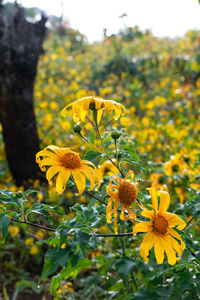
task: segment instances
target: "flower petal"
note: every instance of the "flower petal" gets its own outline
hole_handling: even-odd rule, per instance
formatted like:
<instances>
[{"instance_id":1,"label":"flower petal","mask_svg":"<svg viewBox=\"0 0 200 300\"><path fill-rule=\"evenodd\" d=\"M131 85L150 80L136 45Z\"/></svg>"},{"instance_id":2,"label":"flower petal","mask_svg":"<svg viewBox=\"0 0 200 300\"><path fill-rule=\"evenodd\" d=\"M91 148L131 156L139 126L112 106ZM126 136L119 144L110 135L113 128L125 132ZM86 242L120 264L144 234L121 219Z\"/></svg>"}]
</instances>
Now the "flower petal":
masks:
<instances>
[{"instance_id":1,"label":"flower petal","mask_svg":"<svg viewBox=\"0 0 200 300\"><path fill-rule=\"evenodd\" d=\"M164 214L168 208L170 201L170 196L168 192L164 191L160 191L160 199L159 212L162 214Z\"/></svg>"},{"instance_id":2,"label":"flower petal","mask_svg":"<svg viewBox=\"0 0 200 300\"><path fill-rule=\"evenodd\" d=\"M46 177L49 183L51 180L55 175L55 174L59 172L61 168L60 166L53 166L49 167L49 168L46 173Z\"/></svg>"},{"instance_id":3,"label":"flower petal","mask_svg":"<svg viewBox=\"0 0 200 300\"><path fill-rule=\"evenodd\" d=\"M107 204L106 211L106 215L107 223L112 223L111 218L112 220L112 215L113 211L112 207L113 199L114 201L113 197L110 197Z\"/></svg>"},{"instance_id":4,"label":"flower petal","mask_svg":"<svg viewBox=\"0 0 200 300\"><path fill-rule=\"evenodd\" d=\"M78 194L76 193L75 195L81 195L84 191L86 186L85 177L79 170L71 170L72 174L73 177L79 193Z\"/></svg>"},{"instance_id":5,"label":"flower petal","mask_svg":"<svg viewBox=\"0 0 200 300\"><path fill-rule=\"evenodd\" d=\"M144 261L148 262L149 261L148 257L150 249L153 247L154 241L154 235L152 231L151 231L147 233L144 238L141 244L140 249L140 255L143 257Z\"/></svg>"},{"instance_id":6,"label":"flower petal","mask_svg":"<svg viewBox=\"0 0 200 300\"><path fill-rule=\"evenodd\" d=\"M70 176L70 171L66 170L67 169L62 168L59 173L57 177L56 184L56 189L57 193L62 194L64 191L66 186L66 182L67 182Z\"/></svg>"},{"instance_id":7,"label":"flower petal","mask_svg":"<svg viewBox=\"0 0 200 300\"><path fill-rule=\"evenodd\" d=\"M162 264L164 260L164 246L162 241L162 237L158 235L155 235L154 238L154 250L157 263L158 264Z\"/></svg>"},{"instance_id":8,"label":"flower petal","mask_svg":"<svg viewBox=\"0 0 200 300\"><path fill-rule=\"evenodd\" d=\"M147 189L149 192L151 196L152 203L154 211L155 214L158 210L158 203L156 189L154 188L147 188Z\"/></svg>"},{"instance_id":9,"label":"flower petal","mask_svg":"<svg viewBox=\"0 0 200 300\"><path fill-rule=\"evenodd\" d=\"M91 191L94 187L95 183L97 180L97 175L94 169L86 165L83 165L80 170L83 174L84 175L89 179L90 183L90 187L89 191Z\"/></svg>"},{"instance_id":10,"label":"flower petal","mask_svg":"<svg viewBox=\"0 0 200 300\"><path fill-rule=\"evenodd\" d=\"M175 251L172 246L173 246L171 239L169 237L171 236L167 236L163 238L164 246L168 261L168 262L170 265L174 265L175 264L177 260L176 256Z\"/></svg>"},{"instance_id":11,"label":"flower petal","mask_svg":"<svg viewBox=\"0 0 200 300\"><path fill-rule=\"evenodd\" d=\"M180 217L172 213L166 212L164 215L165 218L167 219L169 226L173 227L177 225L178 225L177 228L177 229L181 230L185 228L186 224Z\"/></svg>"},{"instance_id":12,"label":"flower petal","mask_svg":"<svg viewBox=\"0 0 200 300\"><path fill-rule=\"evenodd\" d=\"M136 223L138 224L134 225L133 229L133 233L134 235L138 232L146 232L151 231L152 227L152 226L151 222L139 222L141 223Z\"/></svg>"},{"instance_id":13,"label":"flower petal","mask_svg":"<svg viewBox=\"0 0 200 300\"><path fill-rule=\"evenodd\" d=\"M115 234L118 234L117 223L117 210L120 204L120 200L118 199L117 198L114 204L114 224Z\"/></svg>"},{"instance_id":14,"label":"flower petal","mask_svg":"<svg viewBox=\"0 0 200 300\"><path fill-rule=\"evenodd\" d=\"M142 216L152 219L154 215L154 212L147 209L144 209L141 213Z\"/></svg>"},{"instance_id":15,"label":"flower petal","mask_svg":"<svg viewBox=\"0 0 200 300\"><path fill-rule=\"evenodd\" d=\"M174 229L170 228L168 228L168 233L172 236L179 240L181 242L180 246L183 251L185 248L185 244L181 237L180 236Z\"/></svg>"}]
</instances>

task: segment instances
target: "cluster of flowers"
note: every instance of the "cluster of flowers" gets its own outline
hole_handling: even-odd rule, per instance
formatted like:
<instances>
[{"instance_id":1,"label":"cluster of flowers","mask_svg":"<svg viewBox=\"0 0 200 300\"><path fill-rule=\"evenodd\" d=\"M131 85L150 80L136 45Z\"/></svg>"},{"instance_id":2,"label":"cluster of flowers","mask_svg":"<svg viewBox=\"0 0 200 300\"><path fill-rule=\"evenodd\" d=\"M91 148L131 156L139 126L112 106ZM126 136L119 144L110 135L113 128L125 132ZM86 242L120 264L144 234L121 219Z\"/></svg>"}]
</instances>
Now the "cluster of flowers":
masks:
<instances>
[{"instance_id":1,"label":"cluster of flowers","mask_svg":"<svg viewBox=\"0 0 200 300\"><path fill-rule=\"evenodd\" d=\"M148 203L149 209L140 204L137 199L137 190L133 182L134 173L131 169L123 178L119 177L113 177L107 186L106 191L109 197L106 210L107 223L112 223L112 216L114 213L114 224L115 234L118 234L117 223L117 216L118 208L121 203L121 208L120 219L125 221L129 220L133 220L133 234L140 232L145 232L146 234L141 244L140 253L144 260L148 263L148 257L150 249L154 246L155 256L158 264L162 264L164 260L164 252L166 253L169 265L174 265L177 260L181 258L185 245L179 234L172 228L176 227L180 230L184 228L186 224L181 218L174 214L167 212L168 207L170 203L170 197L168 192L164 191L159 191L160 199L160 204L158 208L157 192L155 188L148 188L151 197L152 205ZM71 179L76 185L79 192L75 195L80 195L85 191L87 178L90 182L90 187L89 191L93 190L95 186L99 189L101 182L101 178L97 169L93 163L89 161L81 159L79 153L75 152L68 148L62 148L51 145L36 154L36 161L43 172L48 168L46 174L47 180L51 183L53 177L57 174L56 185L56 189L58 193L63 193L66 187L66 184L71 175ZM83 121L91 110L96 117L96 126L100 124L103 112L114 112L114 118L119 118L121 114L125 112L125 107L115 101L102 99L98 97L84 97L66 106L62 111L62 115L65 115L67 108L71 106L72 110L73 118L75 122ZM151 220L147 222L137 220L135 205L136 203L142 210L141 215ZM113 161L114 167L118 166ZM114 185L113 181L117 182ZM177 251L178 257L176 256Z\"/></svg>"}]
</instances>

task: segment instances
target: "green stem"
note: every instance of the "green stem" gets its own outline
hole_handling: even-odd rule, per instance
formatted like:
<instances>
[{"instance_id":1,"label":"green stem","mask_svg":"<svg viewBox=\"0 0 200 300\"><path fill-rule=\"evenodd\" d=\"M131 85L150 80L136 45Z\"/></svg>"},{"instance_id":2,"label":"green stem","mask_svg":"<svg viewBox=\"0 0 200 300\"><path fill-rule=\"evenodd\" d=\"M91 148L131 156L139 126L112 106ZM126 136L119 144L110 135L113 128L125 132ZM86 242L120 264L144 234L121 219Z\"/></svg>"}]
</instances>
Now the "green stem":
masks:
<instances>
[{"instance_id":1,"label":"green stem","mask_svg":"<svg viewBox=\"0 0 200 300\"><path fill-rule=\"evenodd\" d=\"M25 213L24 212L24 208L22 200L22 197L19 198L20 202L21 209L22 215L22 220L25 221L26 221Z\"/></svg>"},{"instance_id":2,"label":"green stem","mask_svg":"<svg viewBox=\"0 0 200 300\"><path fill-rule=\"evenodd\" d=\"M97 110L93 110L93 116L96 127L97 132L99 137L105 153L107 158L108 158L108 159L119 171L123 178L124 178L124 175L121 170L118 166L118 165L115 164L110 157L103 142L102 136L101 136L99 128L97 121Z\"/></svg>"},{"instance_id":3,"label":"green stem","mask_svg":"<svg viewBox=\"0 0 200 300\"><path fill-rule=\"evenodd\" d=\"M124 256L126 256L125 245L125 241L124 238L123 240L121 236L120 239L122 248L122 252ZM122 225L122 233L124 229L124 225Z\"/></svg>"},{"instance_id":4,"label":"green stem","mask_svg":"<svg viewBox=\"0 0 200 300\"><path fill-rule=\"evenodd\" d=\"M93 148L98 152L100 152L91 142L80 133L76 133L85 141Z\"/></svg>"}]
</instances>

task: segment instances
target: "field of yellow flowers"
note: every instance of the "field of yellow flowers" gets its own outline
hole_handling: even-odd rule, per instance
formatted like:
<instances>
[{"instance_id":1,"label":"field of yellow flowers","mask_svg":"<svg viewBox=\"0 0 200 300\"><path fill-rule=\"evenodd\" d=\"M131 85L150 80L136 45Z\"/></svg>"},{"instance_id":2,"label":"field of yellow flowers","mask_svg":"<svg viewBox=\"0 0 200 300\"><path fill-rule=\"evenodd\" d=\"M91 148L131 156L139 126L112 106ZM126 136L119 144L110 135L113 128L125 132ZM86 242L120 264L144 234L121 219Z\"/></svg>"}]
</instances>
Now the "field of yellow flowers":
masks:
<instances>
[{"instance_id":1,"label":"field of yellow flowers","mask_svg":"<svg viewBox=\"0 0 200 300\"><path fill-rule=\"evenodd\" d=\"M187 32L184 37L175 39L159 38L153 37L151 31L141 32L138 27L124 29L116 35L105 37L103 42L89 44L81 34L69 28L65 33L60 33L55 30L50 31L45 43L45 53L40 59L34 91L38 131L42 149L36 156L36 162L46 174L47 182L31 181L29 190L15 186L7 166L4 145L0 134L0 156L1 160L0 179L0 213L1 242L0 261L2 296L7 300L12 291L16 300L21 293L31 293L40 299L104 299L147 300L164 299L179 300L200 299L200 148L200 33L196 31Z\"/></svg>"}]
</instances>

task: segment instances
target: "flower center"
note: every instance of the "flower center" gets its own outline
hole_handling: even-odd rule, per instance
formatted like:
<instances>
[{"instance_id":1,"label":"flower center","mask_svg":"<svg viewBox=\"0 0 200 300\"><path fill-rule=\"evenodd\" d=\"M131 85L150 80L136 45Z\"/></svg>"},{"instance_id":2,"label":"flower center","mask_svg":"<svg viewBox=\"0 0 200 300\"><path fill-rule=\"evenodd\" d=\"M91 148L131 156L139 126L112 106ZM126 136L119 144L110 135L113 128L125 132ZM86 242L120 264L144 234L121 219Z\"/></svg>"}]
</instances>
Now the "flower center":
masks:
<instances>
[{"instance_id":1,"label":"flower center","mask_svg":"<svg viewBox=\"0 0 200 300\"><path fill-rule=\"evenodd\" d=\"M161 234L165 234L167 231L168 225L168 221L162 216L158 214L154 219L153 221L152 228L153 226L153 231L156 233Z\"/></svg>"},{"instance_id":2,"label":"flower center","mask_svg":"<svg viewBox=\"0 0 200 300\"><path fill-rule=\"evenodd\" d=\"M60 159L62 166L69 169L73 169L80 168L81 166L81 160L79 156L75 153L65 153Z\"/></svg>"},{"instance_id":3,"label":"flower center","mask_svg":"<svg viewBox=\"0 0 200 300\"><path fill-rule=\"evenodd\" d=\"M128 205L131 205L137 198L137 191L134 185L127 181L125 181L121 184L120 184L118 192L118 196L121 203Z\"/></svg>"}]
</instances>

